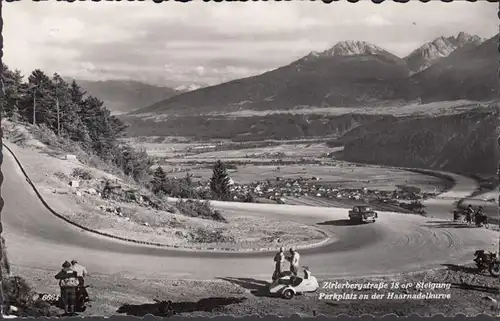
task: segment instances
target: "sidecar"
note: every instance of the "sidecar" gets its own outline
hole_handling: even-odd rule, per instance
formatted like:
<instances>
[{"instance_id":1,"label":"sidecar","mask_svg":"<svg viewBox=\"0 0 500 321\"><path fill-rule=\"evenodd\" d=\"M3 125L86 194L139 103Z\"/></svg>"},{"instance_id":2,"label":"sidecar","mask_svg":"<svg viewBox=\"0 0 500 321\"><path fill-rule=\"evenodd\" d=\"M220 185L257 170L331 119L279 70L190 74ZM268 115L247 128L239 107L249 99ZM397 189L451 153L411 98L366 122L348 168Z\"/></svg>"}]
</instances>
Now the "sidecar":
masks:
<instances>
[{"instance_id":1,"label":"sidecar","mask_svg":"<svg viewBox=\"0 0 500 321\"><path fill-rule=\"evenodd\" d=\"M319 287L317 279L313 276L311 276L309 271L305 271L304 277L299 277L294 275L288 271L281 273L279 278L274 281L269 287L269 293L279 295L286 299L291 299L297 294L305 293L310 292L315 292Z\"/></svg>"}]
</instances>

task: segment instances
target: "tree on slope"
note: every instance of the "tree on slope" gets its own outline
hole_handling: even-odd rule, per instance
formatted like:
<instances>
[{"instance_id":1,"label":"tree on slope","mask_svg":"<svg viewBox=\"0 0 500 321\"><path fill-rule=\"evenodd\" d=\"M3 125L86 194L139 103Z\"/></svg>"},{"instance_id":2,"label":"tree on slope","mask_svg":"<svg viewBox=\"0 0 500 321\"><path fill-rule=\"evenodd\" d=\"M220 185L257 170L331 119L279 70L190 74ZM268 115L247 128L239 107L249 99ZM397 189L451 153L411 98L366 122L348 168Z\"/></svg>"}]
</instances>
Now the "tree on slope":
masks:
<instances>
[{"instance_id":1,"label":"tree on slope","mask_svg":"<svg viewBox=\"0 0 500 321\"><path fill-rule=\"evenodd\" d=\"M56 119L57 117L55 103L55 88L51 80L42 70L35 69L28 78L29 95L25 96L23 110L25 118L30 122L33 122L33 110L35 107L35 124L43 124L52 130L56 130Z\"/></svg>"},{"instance_id":2,"label":"tree on slope","mask_svg":"<svg viewBox=\"0 0 500 321\"><path fill-rule=\"evenodd\" d=\"M74 81L70 83L65 82L61 76L56 73L50 78L44 72L38 69L34 70L24 82L21 72L10 70L3 64L5 72L0 76L5 89L0 96L0 107L2 107L2 115L14 119L33 123L33 112L36 112L35 122L36 126L43 126L56 133L58 128L58 114L59 116L60 136L68 139L82 147L84 150L108 163L117 165L126 174L141 182L145 178L149 179L149 168L152 164L149 156L143 151L136 151L126 144L120 143L119 138L123 136L126 125L111 113L98 98L89 95Z\"/></svg>"},{"instance_id":3,"label":"tree on slope","mask_svg":"<svg viewBox=\"0 0 500 321\"><path fill-rule=\"evenodd\" d=\"M4 84L4 97L0 101L1 110L3 115L10 118L19 116L19 104L22 99L27 87L23 83L23 77L20 71L16 70L12 71L5 65L3 65L4 71L2 77Z\"/></svg>"},{"instance_id":4,"label":"tree on slope","mask_svg":"<svg viewBox=\"0 0 500 321\"><path fill-rule=\"evenodd\" d=\"M122 144L119 146L117 146L112 149L112 155L119 155L119 157L115 157L114 164L123 170L124 174L128 176L133 178L137 182L146 182L143 180L147 179L149 181L148 173L150 168L153 164L152 160L148 155L145 150L136 151L130 145L126 144Z\"/></svg>"},{"instance_id":5,"label":"tree on slope","mask_svg":"<svg viewBox=\"0 0 500 321\"><path fill-rule=\"evenodd\" d=\"M227 171L223 163L219 160L214 164L212 177L210 181L210 188L212 195L212 199L225 201L230 200L231 195L230 190L230 179L227 173Z\"/></svg>"},{"instance_id":6,"label":"tree on slope","mask_svg":"<svg viewBox=\"0 0 500 321\"><path fill-rule=\"evenodd\" d=\"M155 170L153 174L153 179L151 183L153 193L157 194L161 192L166 192L167 175L166 173L161 166L158 166Z\"/></svg>"}]
</instances>

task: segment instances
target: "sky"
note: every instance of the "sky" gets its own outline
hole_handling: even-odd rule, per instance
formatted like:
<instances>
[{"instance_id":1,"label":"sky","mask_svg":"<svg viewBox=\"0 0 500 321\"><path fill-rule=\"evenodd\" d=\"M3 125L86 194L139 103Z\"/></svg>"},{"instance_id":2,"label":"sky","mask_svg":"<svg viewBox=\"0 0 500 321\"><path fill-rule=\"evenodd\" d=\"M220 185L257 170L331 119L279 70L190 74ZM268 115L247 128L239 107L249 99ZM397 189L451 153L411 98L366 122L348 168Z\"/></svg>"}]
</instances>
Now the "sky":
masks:
<instances>
[{"instance_id":1,"label":"sky","mask_svg":"<svg viewBox=\"0 0 500 321\"><path fill-rule=\"evenodd\" d=\"M237 2L219 3L194 0L190 3L168 2L157 4L149 0L142 2L57 2L53 0L38 2L22 1L3 4L4 31L4 62L11 68L19 69L26 75L38 68L50 74L57 72L65 76L91 80L130 79L159 85L174 86L193 84L211 85L235 79L256 75L287 64L306 55L312 51L323 51L344 40L358 40L370 42L402 57L425 43L441 36L455 36L461 31L489 38L498 33L497 4L484 1L475 2L457 1L446 3L436 0L426 3L414 0L404 4L387 1L379 5L366 0L356 3L344 1L325 4L321 1L261 2Z\"/></svg>"}]
</instances>

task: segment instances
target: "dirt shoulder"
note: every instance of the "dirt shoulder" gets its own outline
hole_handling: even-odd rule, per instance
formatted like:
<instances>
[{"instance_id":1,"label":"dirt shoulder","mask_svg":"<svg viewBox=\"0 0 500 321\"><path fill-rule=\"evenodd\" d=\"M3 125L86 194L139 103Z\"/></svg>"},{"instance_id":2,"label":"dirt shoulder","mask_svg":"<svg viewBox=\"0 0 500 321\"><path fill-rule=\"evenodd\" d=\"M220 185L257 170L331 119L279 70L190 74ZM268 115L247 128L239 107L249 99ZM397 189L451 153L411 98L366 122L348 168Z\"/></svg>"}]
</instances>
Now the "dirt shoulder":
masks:
<instances>
[{"instance_id":1,"label":"dirt shoulder","mask_svg":"<svg viewBox=\"0 0 500 321\"><path fill-rule=\"evenodd\" d=\"M320 286L327 281L331 282L364 284L399 283L399 289L391 290L349 290L321 289L317 292L294 297L290 300L268 297L265 292L267 281L248 279L233 279L206 281L143 279L139 280L121 275L107 276L92 275L87 282L93 286L88 290L93 300L92 305L83 315L101 315L105 316L128 313L141 316L147 313L158 314L159 305L154 303L155 299L161 301L171 300L176 311L183 316L202 316L233 315L240 316L248 314L289 316L295 314L310 316L321 314L332 316L343 314L358 316L365 314L380 316L394 313L400 316L404 316L416 313L422 316L430 316L440 313L450 317L460 313L469 316L474 316L480 313L499 313L487 300L481 299L486 296L498 299L498 279L485 275L474 274L472 268L451 266L447 269L391 277L340 280L319 280ZM44 293L57 293L58 289L53 279L53 272L30 270L14 267L14 272L27 277L29 283L36 286L37 291ZM345 294L368 295L368 300L350 300L318 299L321 293L328 294ZM420 293L448 296L448 298L423 300L411 299L395 299L396 295ZM419 283L449 286L449 289L430 289L416 290L415 285ZM395 293L394 299L371 299L373 294L386 294L389 292ZM409 290L401 290L402 284L414 284Z\"/></svg>"},{"instance_id":2,"label":"dirt shoulder","mask_svg":"<svg viewBox=\"0 0 500 321\"><path fill-rule=\"evenodd\" d=\"M184 216L172 205L172 213L155 209L150 206L139 206L135 203L104 199L100 195L100 188L105 180L111 180L119 184L128 185L123 180L106 172L85 165L76 160L67 160L39 142L32 140L24 147L13 144L8 144L20 161L42 196L54 210L68 219L87 228L118 237L182 248L242 250L257 250L263 248L273 248L290 245L301 247L318 244L330 240L330 236L316 227L290 222L286 222L249 216L232 216L227 218L227 222L221 222L195 217ZM88 180L79 180L77 187L68 185L76 179L70 176L75 168L80 168L90 172L92 178Z\"/></svg>"}]
</instances>

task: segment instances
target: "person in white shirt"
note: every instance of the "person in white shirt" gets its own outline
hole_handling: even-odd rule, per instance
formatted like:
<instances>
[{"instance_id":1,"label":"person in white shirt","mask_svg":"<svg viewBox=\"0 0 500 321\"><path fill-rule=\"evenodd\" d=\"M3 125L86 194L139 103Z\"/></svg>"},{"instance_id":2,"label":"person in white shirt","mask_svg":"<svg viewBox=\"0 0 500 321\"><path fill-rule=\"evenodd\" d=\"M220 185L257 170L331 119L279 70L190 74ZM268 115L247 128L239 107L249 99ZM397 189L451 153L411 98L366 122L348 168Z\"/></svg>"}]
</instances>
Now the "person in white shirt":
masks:
<instances>
[{"instance_id":1,"label":"person in white shirt","mask_svg":"<svg viewBox=\"0 0 500 321\"><path fill-rule=\"evenodd\" d=\"M88 273L85 267L79 264L76 260L73 260L71 261L72 269L77 272L77 276L79 280L80 284L80 286L84 286L84 277L88 275Z\"/></svg>"},{"instance_id":2,"label":"person in white shirt","mask_svg":"<svg viewBox=\"0 0 500 321\"><path fill-rule=\"evenodd\" d=\"M84 284L84 277L88 276L88 273L85 267L77 262L76 260L72 260L71 263L71 268L76 272L80 290L81 290L86 298L89 296Z\"/></svg>"},{"instance_id":3,"label":"person in white shirt","mask_svg":"<svg viewBox=\"0 0 500 321\"><path fill-rule=\"evenodd\" d=\"M291 255L292 256L287 259L290 261L290 270L294 276L297 276L298 275L299 265L300 256L298 252L296 251L294 247L293 247L289 250Z\"/></svg>"}]
</instances>

